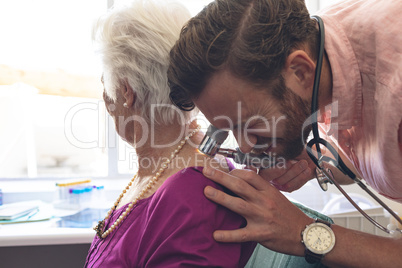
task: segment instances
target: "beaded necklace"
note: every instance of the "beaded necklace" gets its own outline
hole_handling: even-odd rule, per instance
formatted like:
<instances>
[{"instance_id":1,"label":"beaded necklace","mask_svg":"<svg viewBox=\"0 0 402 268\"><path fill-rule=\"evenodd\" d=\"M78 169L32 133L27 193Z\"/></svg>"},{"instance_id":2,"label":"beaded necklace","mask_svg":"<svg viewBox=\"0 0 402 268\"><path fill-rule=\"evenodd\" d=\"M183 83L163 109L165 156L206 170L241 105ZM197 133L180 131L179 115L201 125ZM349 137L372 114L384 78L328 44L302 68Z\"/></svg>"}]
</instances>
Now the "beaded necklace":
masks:
<instances>
[{"instance_id":1,"label":"beaded necklace","mask_svg":"<svg viewBox=\"0 0 402 268\"><path fill-rule=\"evenodd\" d=\"M116 209L120 201L124 195L133 183L136 178L138 177L138 173L133 177L125 188L119 196L114 204L108 212L104 220L98 222L97 226L93 228L100 239L104 239L118 227L130 213L139 200L143 198L146 193L153 188L153 187L159 179L162 174L167 168L169 164L175 157L180 151L185 144L194 134L198 132L201 127L198 125L196 129L189 134L182 140L180 142L177 148L171 153L170 158L163 162L160 168L156 174L150 179L147 185L143 188L139 194L133 201L129 203L126 209L112 225L111 227L104 232L105 222L111 215Z\"/></svg>"}]
</instances>

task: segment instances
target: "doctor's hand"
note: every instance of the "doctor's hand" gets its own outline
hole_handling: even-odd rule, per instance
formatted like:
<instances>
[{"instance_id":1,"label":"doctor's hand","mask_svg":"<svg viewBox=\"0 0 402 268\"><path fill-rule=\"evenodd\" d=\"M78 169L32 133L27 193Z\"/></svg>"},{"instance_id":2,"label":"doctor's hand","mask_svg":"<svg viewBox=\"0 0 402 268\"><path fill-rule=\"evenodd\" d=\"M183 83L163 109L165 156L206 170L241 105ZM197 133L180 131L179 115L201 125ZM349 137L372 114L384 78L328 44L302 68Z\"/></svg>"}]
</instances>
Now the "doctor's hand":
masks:
<instances>
[{"instance_id":1,"label":"doctor's hand","mask_svg":"<svg viewBox=\"0 0 402 268\"><path fill-rule=\"evenodd\" d=\"M291 192L296 190L300 188L311 179L315 178L315 165L304 150L303 153L295 160L286 161L285 163L279 163L275 166L270 168L260 170L259 175L268 181L279 190L287 192Z\"/></svg>"},{"instance_id":2,"label":"doctor's hand","mask_svg":"<svg viewBox=\"0 0 402 268\"><path fill-rule=\"evenodd\" d=\"M304 256L304 248L301 242L300 234L306 226L314 221L306 215L293 204L281 193L274 187L253 171L249 170L233 170L229 174L215 169L204 167L203 173L207 177L234 192L238 196L232 196L214 188L209 186L205 187L205 194L207 198L243 216L247 220L247 225L243 228L235 230L218 230L214 232L214 237L216 241L223 242L238 242L255 241L272 250L293 255Z\"/></svg>"}]
</instances>

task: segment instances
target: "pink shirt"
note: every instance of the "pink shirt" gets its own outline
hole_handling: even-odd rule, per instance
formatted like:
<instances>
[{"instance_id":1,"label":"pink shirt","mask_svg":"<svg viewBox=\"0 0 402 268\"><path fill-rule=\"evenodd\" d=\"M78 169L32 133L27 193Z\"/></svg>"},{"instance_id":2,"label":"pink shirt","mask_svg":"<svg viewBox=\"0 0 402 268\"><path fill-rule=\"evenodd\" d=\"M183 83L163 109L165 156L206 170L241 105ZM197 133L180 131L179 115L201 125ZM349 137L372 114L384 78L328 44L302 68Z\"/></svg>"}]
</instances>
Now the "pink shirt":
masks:
<instances>
[{"instance_id":1,"label":"pink shirt","mask_svg":"<svg viewBox=\"0 0 402 268\"><path fill-rule=\"evenodd\" d=\"M328 134L337 141L340 147L355 166L366 182L381 194L402 203L402 50L402 0L349 0L328 8L320 12L325 25L325 48L330 62L333 79L333 102L331 108L331 122Z\"/></svg>"}]
</instances>

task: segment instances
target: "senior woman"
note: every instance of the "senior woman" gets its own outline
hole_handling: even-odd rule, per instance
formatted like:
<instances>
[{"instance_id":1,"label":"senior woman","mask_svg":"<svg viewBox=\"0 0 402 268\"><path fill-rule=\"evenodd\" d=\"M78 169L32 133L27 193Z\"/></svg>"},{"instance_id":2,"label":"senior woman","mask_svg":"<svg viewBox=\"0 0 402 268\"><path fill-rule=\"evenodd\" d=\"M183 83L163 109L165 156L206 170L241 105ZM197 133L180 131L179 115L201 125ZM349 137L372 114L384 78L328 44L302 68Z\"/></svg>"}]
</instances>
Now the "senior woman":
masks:
<instances>
[{"instance_id":1,"label":"senior woman","mask_svg":"<svg viewBox=\"0 0 402 268\"><path fill-rule=\"evenodd\" d=\"M102 59L103 67L104 100L109 114L113 117L117 132L126 142L134 147L138 156L139 168L104 219L96 228L96 235L90 248L84 267L244 267L254 248L255 243L216 243L212 236L213 231L217 229L235 229L245 225L245 220L238 215L206 199L202 193L207 184L223 189L203 176L202 171L204 165L213 164L223 170L231 169L226 164L225 159L211 160L197 152L196 147L203 137L195 121L189 122L193 114L180 112L171 105L167 80L167 70L169 62L169 51L178 37L182 26L189 17L188 12L181 4L138 0L127 6L112 9L95 24L93 36Z\"/></svg>"}]
</instances>

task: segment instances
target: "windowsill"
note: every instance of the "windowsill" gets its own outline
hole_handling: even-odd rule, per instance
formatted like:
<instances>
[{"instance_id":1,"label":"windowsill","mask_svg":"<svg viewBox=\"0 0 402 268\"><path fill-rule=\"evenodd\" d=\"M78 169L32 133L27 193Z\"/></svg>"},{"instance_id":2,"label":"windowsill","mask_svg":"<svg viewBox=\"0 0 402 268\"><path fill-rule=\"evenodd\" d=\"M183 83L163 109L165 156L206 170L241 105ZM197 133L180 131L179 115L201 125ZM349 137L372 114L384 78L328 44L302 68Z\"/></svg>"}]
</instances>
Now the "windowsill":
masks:
<instances>
[{"instance_id":1,"label":"windowsill","mask_svg":"<svg viewBox=\"0 0 402 268\"><path fill-rule=\"evenodd\" d=\"M47 245L82 244L90 244L94 237L95 233L92 228L72 228L58 227L59 217L52 215L57 217L42 221L26 223L0 224L0 247L28 246ZM38 179L33 180L25 179L10 179L8 180L2 179L1 184L3 195L3 204L26 201L37 200L43 201L48 206L52 207L52 203L56 201L57 195L56 188L54 180ZM102 200L97 200L96 205L106 208L110 207L126 185L129 179L125 178L101 179L92 179L93 185L103 185L105 188L105 193ZM61 209L69 215L79 211L73 209L69 210Z\"/></svg>"},{"instance_id":2,"label":"windowsill","mask_svg":"<svg viewBox=\"0 0 402 268\"><path fill-rule=\"evenodd\" d=\"M51 203L57 200L57 188L55 185L55 180L39 179L32 180L28 179L1 179L1 188L3 195L3 204L7 204L17 202L33 200L40 200L47 203ZM127 184L130 179L119 177L117 178L107 178L92 179L92 184L105 187L105 196L106 200L112 200L114 201Z\"/></svg>"},{"instance_id":3,"label":"windowsill","mask_svg":"<svg viewBox=\"0 0 402 268\"><path fill-rule=\"evenodd\" d=\"M0 225L0 247L23 246L52 245L75 244L91 244L95 234L93 228L60 228L55 226L55 219L42 222L24 223L5 225Z\"/></svg>"}]
</instances>

